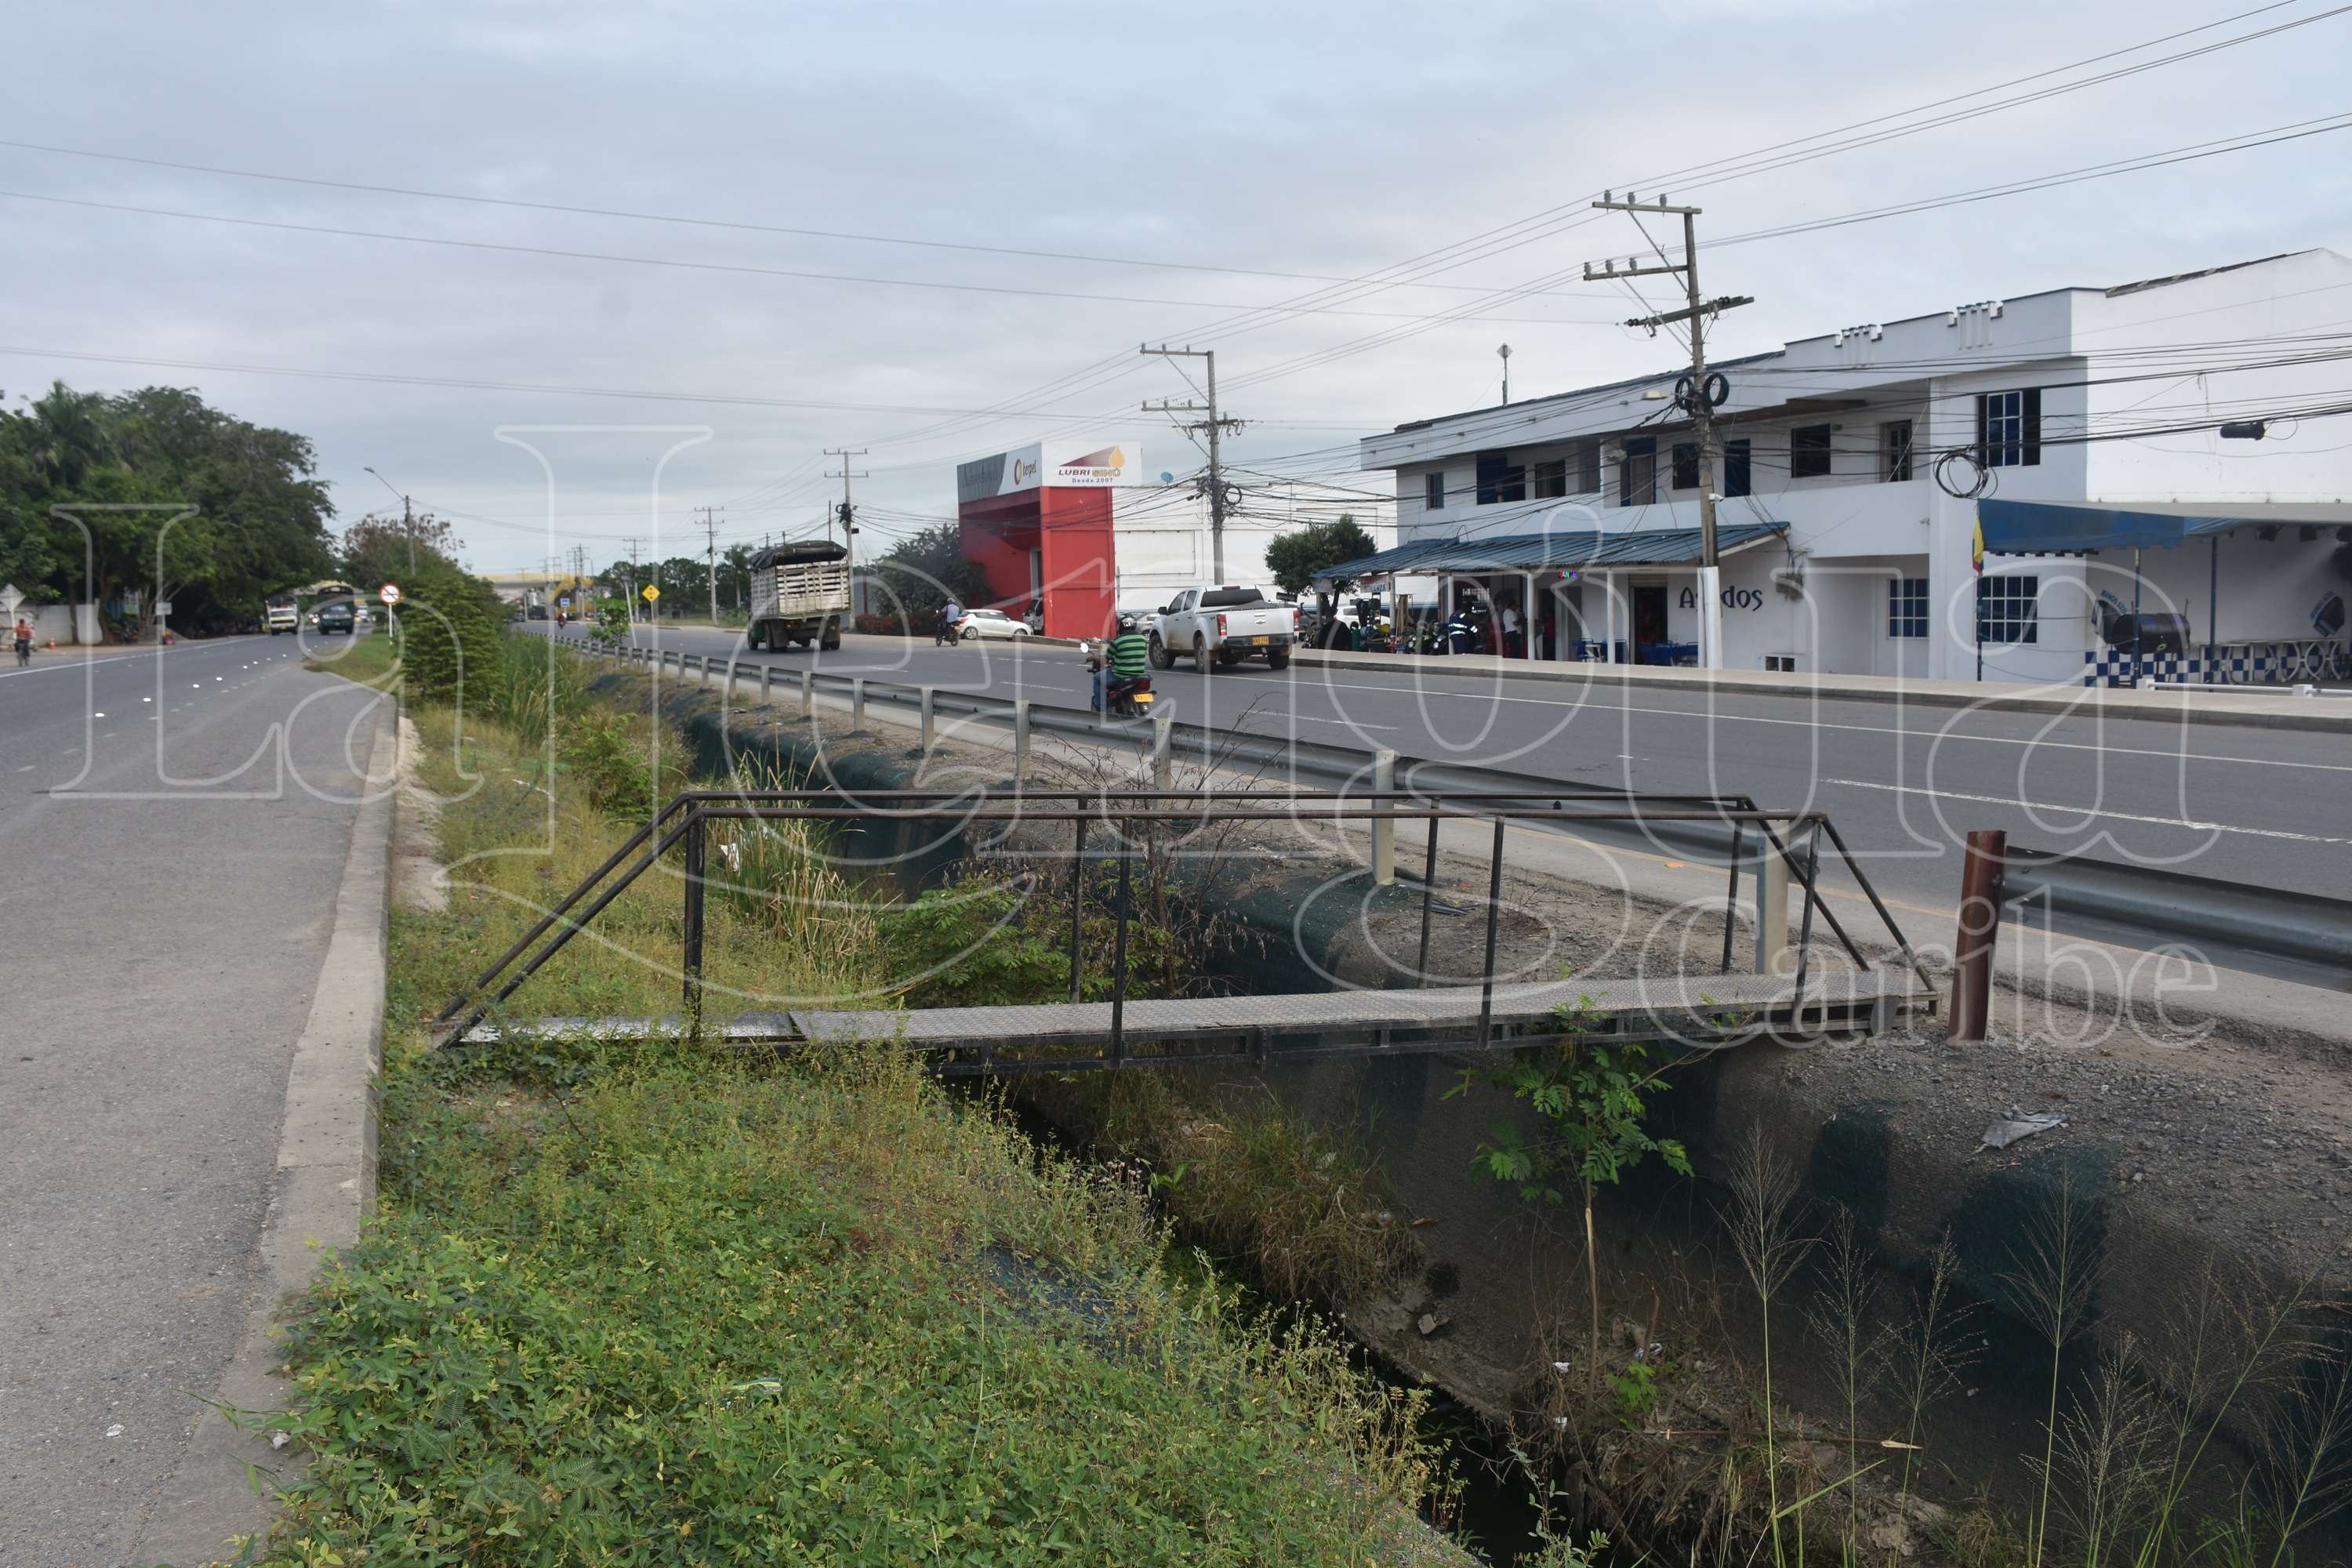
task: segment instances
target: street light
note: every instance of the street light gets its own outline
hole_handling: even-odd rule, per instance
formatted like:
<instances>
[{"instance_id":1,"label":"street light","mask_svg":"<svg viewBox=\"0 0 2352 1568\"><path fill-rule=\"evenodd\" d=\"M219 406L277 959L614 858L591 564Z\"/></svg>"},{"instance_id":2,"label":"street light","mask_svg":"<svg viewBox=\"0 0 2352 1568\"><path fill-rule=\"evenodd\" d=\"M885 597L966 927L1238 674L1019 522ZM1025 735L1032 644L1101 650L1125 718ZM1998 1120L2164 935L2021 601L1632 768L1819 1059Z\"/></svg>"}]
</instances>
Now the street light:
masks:
<instances>
[{"instance_id":1,"label":"street light","mask_svg":"<svg viewBox=\"0 0 2352 1568\"><path fill-rule=\"evenodd\" d=\"M402 500L404 508L404 528L408 545L408 569L412 576L415 570L415 559L413 512L408 496L391 485L387 479L371 466L363 466L363 470L377 478L392 494Z\"/></svg>"}]
</instances>

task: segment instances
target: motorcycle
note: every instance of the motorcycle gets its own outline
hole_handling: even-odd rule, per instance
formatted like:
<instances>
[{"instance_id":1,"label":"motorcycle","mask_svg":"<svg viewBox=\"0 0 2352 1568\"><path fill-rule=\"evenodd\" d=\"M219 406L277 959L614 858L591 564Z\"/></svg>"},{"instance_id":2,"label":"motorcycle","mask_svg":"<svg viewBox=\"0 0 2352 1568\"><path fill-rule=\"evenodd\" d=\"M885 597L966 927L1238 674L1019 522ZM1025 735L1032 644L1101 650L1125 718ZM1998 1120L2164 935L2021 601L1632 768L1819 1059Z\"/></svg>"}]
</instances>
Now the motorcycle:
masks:
<instances>
[{"instance_id":1,"label":"motorcycle","mask_svg":"<svg viewBox=\"0 0 2352 1568\"><path fill-rule=\"evenodd\" d=\"M934 646L960 646L960 636L955 624L943 615L935 622L934 636Z\"/></svg>"},{"instance_id":2,"label":"motorcycle","mask_svg":"<svg viewBox=\"0 0 2352 1568\"><path fill-rule=\"evenodd\" d=\"M1104 700L1108 718L1141 718L1149 715L1155 701L1149 674L1128 677L1115 677L1105 683ZM1104 666L1103 655L1089 651L1085 663L1090 673L1101 670Z\"/></svg>"}]
</instances>

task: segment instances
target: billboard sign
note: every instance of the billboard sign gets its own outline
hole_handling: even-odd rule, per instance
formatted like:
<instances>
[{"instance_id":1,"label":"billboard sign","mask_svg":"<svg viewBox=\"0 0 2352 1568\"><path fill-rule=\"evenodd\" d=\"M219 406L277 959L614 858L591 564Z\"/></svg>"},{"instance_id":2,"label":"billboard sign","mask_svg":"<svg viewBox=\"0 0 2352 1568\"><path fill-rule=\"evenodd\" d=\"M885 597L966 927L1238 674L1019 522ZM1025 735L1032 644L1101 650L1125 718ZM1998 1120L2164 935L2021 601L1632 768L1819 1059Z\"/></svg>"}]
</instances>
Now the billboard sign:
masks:
<instances>
[{"instance_id":1,"label":"billboard sign","mask_svg":"<svg viewBox=\"0 0 2352 1568\"><path fill-rule=\"evenodd\" d=\"M1045 488L1107 488L1140 481L1142 461L1139 446L1134 442L1065 439L1040 443L958 465L958 495L960 502L971 502Z\"/></svg>"}]
</instances>

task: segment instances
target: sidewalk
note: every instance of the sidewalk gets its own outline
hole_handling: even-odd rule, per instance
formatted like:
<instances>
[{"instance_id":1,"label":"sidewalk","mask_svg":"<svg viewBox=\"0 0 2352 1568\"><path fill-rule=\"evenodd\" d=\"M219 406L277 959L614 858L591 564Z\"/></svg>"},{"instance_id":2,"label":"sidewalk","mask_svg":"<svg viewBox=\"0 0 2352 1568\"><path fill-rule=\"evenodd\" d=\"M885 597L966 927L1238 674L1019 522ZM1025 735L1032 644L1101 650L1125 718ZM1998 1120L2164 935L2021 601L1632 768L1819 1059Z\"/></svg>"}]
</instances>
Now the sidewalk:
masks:
<instances>
[{"instance_id":1,"label":"sidewalk","mask_svg":"<svg viewBox=\"0 0 2352 1568\"><path fill-rule=\"evenodd\" d=\"M1579 686L1592 689L1667 689L1718 696L1759 696L1888 702L1920 707L2222 724L2352 734L2352 695L2294 696L2281 689L2175 687L2148 690L1833 674L1804 674L1510 659L1490 655L1425 656L1358 653L1302 648L1293 656L1295 668L1492 680L1501 679Z\"/></svg>"}]
</instances>

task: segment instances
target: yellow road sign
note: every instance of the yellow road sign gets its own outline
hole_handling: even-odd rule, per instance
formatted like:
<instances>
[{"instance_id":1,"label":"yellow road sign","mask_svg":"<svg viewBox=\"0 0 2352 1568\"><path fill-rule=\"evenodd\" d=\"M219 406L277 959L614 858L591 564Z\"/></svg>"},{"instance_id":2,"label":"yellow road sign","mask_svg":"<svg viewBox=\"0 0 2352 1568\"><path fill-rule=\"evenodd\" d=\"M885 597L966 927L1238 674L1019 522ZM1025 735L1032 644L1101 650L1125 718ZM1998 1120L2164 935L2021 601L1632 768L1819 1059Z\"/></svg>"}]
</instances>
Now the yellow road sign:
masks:
<instances>
[{"instance_id":1,"label":"yellow road sign","mask_svg":"<svg viewBox=\"0 0 2352 1568\"><path fill-rule=\"evenodd\" d=\"M642 597L649 603L656 601L660 597L660 592L657 586L649 584L642 591Z\"/></svg>"}]
</instances>

